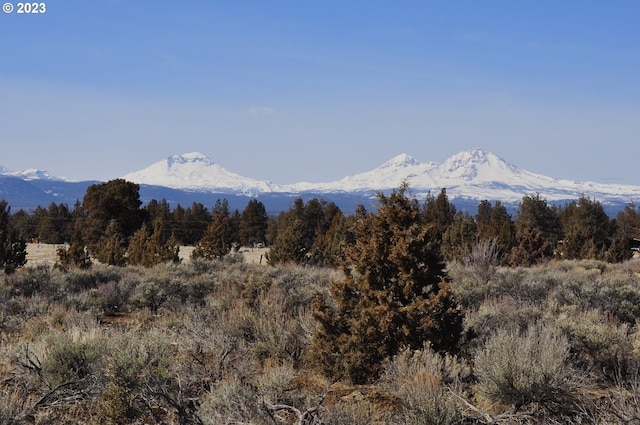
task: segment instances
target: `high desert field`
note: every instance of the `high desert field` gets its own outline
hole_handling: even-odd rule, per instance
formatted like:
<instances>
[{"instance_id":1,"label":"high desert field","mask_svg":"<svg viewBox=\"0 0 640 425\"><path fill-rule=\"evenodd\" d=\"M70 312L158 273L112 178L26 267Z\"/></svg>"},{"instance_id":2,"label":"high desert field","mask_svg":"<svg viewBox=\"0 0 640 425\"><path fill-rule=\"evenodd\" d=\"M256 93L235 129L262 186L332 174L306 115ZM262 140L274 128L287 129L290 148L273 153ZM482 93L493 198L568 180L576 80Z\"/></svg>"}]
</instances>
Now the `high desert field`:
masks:
<instances>
[{"instance_id":1,"label":"high desert field","mask_svg":"<svg viewBox=\"0 0 640 425\"><path fill-rule=\"evenodd\" d=\"M501 268L473 262L448 264L449 284L463 314L463 332L456 352L435 352L428 343L418 350L401 349L378 366L379 375L366 384L356 385L345 376L331 375L312 349L318 330L317 299L329 297L343 272L327 268L259 264L263 250L249 250L214 261L189 260L185 248L183 264L162 264L152 267L118 267L95 264L89 269L64 272L53 268L56 246L29 245L29 265L11 275L0 276L0 424L253 424L258 425L301 424L637 424L640 420L640 261L634 260L614 265L596 261L556 261L530 268ZM332 357L337 363L353 353L343 352Z\"/></svg>"}]
</instances>

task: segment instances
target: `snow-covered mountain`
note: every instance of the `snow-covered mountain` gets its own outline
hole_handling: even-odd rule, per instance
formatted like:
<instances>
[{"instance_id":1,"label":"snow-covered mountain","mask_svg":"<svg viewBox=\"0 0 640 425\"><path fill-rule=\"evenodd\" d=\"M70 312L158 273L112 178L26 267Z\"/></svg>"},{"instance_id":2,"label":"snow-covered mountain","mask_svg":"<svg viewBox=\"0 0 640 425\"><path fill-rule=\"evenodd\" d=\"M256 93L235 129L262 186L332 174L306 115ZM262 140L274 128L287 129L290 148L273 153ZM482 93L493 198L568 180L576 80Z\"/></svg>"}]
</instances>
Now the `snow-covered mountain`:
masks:
<instances>
[{"instance_id":1,"label":"snow-covered mountain","mask_svg":"<svg viewBox=\"0 0 640 425\"><path fill-rule=\"evenodd\" d=\"M0 175L10 176L19 178L26 181L39 180L56 181L69 182L73 181L64 177L55 176L48 172L48 171L32 168L20 171L11 171L5 167L0 165Z\"/></svg>"},{"instance_id":2,"label":"snow-covered mountain","mask_svg":"<svg viewBox=\"0 0 640 425\"><path fill-rule=\"evenodd\" d=\"M584 195L599 201L612 215L631 202L640 203L640 186L583 182L556 179L520 169L491 153L480 149L475 149L456 154L441 163L421 162L406 154L398 155L373 170L348 176L334 182L322 183L305 182L286 185L279 185L242 176L227 170L201 153L191 153L169 157L142 170L125 175L123 178L141 184L141 198L145 203L152 199L166 199L173 204L188 204L195 201L210 204L221 197L227 197L239 210L252 198L259 197L273 214L289 207L293 196L305 199L318 198L334 201L346 212L353 211L356 204L375 205L375 191L390 191L407 181L415 195L420 199L428 192L435 194L446 187L448 197L458 206L471 210L483 199L502 202L514 210L525 195L538 194L549 202L562 204ZM0 199L6 199L15 210L63 202L72 205L83 197L87 187L97 181L73 182L36 169L12 172L0 166Z\"/></svg>"},{"instance_id":3,"label":"snow-covered mountain","mask_svg":"<svg viewBox=\"0 0 640 425\"><path fill-rule=\"evenodd\" d=\"M33 180L37 180L60 181L71 182L72 180L62 177L55 176L47 171L32 168L24 170L15 172L8 172L2 173L5 175L17 177L27 181Z\"/></svg>"},{"instance_id":4,"label":"snow-covered mountain","mask_svg":"<svg viewBox=\"0 0 640 425\"><path fill-rule=\"evenodd\" d=\"M417 176L427 176L427 172L439 164L433 162L423 163L406 154L401 154L386 162L380 166L372 170L351 176L347 176L340 180L328 183L314 183L302 182L286 186L287 190L292 192L307 191L336 192L347 192L390 189L399 187L404 180L411 179ZM429 181L426 177L422 185L429 184L438 186L435 181Z\"/></svg>"},{"instance_id":5,"label":"snow-covered mountain","mask_svg":"<svg viewBox=\"0 0 640 425\"><path fill-rule=\"evenodd\" d=\"M238 175L227 170L200 152L194 152L185 154L172 156L151 165L139 171L130 173L121 178L135 183L168 187L178 189L200 191L215 191L245 194L253 194L278 191L278 186L268 181L261 181Z\"/></svg>"},{"instance_id":6,"label":"snow-covered mountain","mask_svg":"<svg viewBox=\"0 0 640 425\"><path fill-rule=\"evenodd\" d=\"M446 188L449 196L474 199L500 200L504 202L519 202L524 195L534 195L538 193L550 202L571 199L577 199L582 195L594 198L604 203L625 203L640 199L640 186L604 184L592 182L580 182L557 179L523 170L509 163L492 153L477 148L469 151L461 152L449 158L444 162L427 171L428 177L422 178L418 176L408 179L411 186L418 190L434 188L429 182L433 181L437 182L437 187Z\"/></svg>"},{"instance_id":7,"label":"snow-covered mountain","mask_svg":"<svg viewBox=\"0 0 640 425\"><path fill-rule=\"evenodd\" d=\"M399 187L406 180L415 194L420 197L429 192L436 193L445 187L449 197L473 200L499 200L506 203L516 203L522 200L522 196L539 194L549 201L575 200L583 195L596 199L604 204L623 204L640 201L640 186L603 184L591 182L579 182L556 179L520 169L492 153L479 149L472 149L452 156L440 164L433 162L421 162L406 154L398 155L373 170L345 177L337 181L325 183L314 183L304 182L287 185L277 185L268 181L259 181L230 172L201 153L191 153L167 158L137 172L127 174L123 178L136 183L197 191L256 195L266 193L311 193L328 194L332 193L359 194L381 190L385 191Z\"/></svg>"},{"instance_id":8,"label":"snow-covered mountain","mask_svg":"<svg viewBox=\"0 0 640 425\"><path fill-rule=\"evenodd\" d=\"M589 182L578 182L553 178L523 170L509 163L492 153L479 149L472 149L452 156L440 164L432 162L422 163L405 154L399 155L375 169L367 172L346 177L336 182L316 184L308 183L300 183L288 186L293 191L346 192L359 192L369 190L389 190L397 187L406 180L415 194L421 196L430 191L438 193L441 188L446 188L449 198L463 198L473 200L498 200L509 203L516 203L522 200L523 196L539 194L549 201L558 201L576 199L583 195L596 199L603 203L627 203L640 200L640 186L604 184Z\"/></svg>"}]
</instances>

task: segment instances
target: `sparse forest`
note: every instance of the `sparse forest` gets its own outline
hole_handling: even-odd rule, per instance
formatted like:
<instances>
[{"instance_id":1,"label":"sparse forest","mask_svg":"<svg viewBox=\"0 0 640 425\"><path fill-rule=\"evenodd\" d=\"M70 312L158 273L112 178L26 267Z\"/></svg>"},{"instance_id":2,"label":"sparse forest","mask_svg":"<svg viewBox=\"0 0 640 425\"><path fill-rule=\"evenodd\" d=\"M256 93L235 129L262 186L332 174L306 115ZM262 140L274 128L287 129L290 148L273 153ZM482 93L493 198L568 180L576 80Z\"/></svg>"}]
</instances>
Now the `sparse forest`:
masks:
<instances>
[{"instance_id":1,"label":"sparse forest","mask_svg":"<svg viewBox=\"0 0 640 425\"><path fill-rule=\"evenodd\" d=\"M141 206L137 184L116 180L90 187L83 200L70 208L63 204L12 213L6 202L0 202L0 357L0 424L316 424L630 424L640 422L640 261L631 260L633 239L640 234L640 211L632 204L610 219L597 201L583 197L562 207L551 206L539 196L524 196L517 214L511 216L502 204L482 201L475 216L456 210L444 191L419 201L406 184L388 194L379 193L374 212L361 207L348 217L332 202L296 199L289 210L270 218L259 201L250 201L244 211L230 211L224 199L210 209L200 204L170 207L164 199ZM26 241L61 244L56 264L33 267L25 262ZM268 245L268 265L246 264L240 256L230 255L239 245ZM191 262L181 264L177 254L180 245L194 245Z\"/></svg>"}]
</instances>

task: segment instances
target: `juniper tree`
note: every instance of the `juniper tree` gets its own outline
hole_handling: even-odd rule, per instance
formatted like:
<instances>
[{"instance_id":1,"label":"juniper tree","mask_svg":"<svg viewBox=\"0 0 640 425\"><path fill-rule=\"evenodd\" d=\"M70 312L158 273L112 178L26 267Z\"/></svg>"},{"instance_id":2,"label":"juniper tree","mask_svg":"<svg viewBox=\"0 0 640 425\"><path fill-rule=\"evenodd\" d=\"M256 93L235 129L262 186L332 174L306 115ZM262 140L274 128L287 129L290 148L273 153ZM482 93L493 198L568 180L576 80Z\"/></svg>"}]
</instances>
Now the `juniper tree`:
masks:
<instances>
[{"instance_id":1,"label":"juniper tree","mask_svg":"<svg viewBox=\"0 0 640 425\"><path fill-rule=\"evenodd\" d=\"M265 235L267 228L268 218L264 204L256 199L252 199L248 203L241 215L239 226L240 243L246 245L254 243L265 243Z\"/></svg>"},{"instance_id":2,"label":"juniper tree","mask_svg":"<svg viewBox=\"0 0 640 425\"><path fill-rule=\"evenodd\" d=\"M5 200L0 200L0 267L7 273L12 273L18 268L26 264L26 244L25 240L18 237L16 233L10 228L10 208Z\"/></svg>"},{"instance_id":3,"label":"juniper tree","mask_svg":"<svg viewBox=\"0 0 640 425\"><path fill-rule=\"evenodd\" d=\"M222 257L230 252L232 244L232 235L230 223L230 215L228 205L228 201L225 199L221 201L217 200L213 210L213 220L207 228L204 235L197 245L195 249L192 253L192 258L196 258L213 259Z\"/></svg>"},{"instance_id":4,"label":"juniper tree","mask_svg":"<svg viewBox=\"0 0 640 425\"><path fill-rule=\"evenodd\" d=\"M428 341L437 350L455 350L462 327L462 316L453 299L445 275L445 265L439 251L438 228L431 223L427 222L418 202L405 184L387 196L379 192L377 214L365 213L361 207L355 221L353 232L354 243L345 249L344 278L333 282L329 296L318 296L314 305L314 316L318 322L310 352L310 359L329 376L350 378L354 383L370 382L377 378L382 369L383 361L399 352L404 347L419 349Z\"/></svg>"},{"instance_id":5,"label":"juniper tree","mask_svg":"<svg viewBox=\"0 0 640 425\"><path fill-rule=\"evenodd\" d=\"M538 196L524 196L519 208L519 212L515 221L516 241L517 245L512 249L511 260L512 265L521 266L529 266L552 258L558 241L561 237L561 226L557 211L548 205L546 200Z\"/></svg>"}]
</instances>

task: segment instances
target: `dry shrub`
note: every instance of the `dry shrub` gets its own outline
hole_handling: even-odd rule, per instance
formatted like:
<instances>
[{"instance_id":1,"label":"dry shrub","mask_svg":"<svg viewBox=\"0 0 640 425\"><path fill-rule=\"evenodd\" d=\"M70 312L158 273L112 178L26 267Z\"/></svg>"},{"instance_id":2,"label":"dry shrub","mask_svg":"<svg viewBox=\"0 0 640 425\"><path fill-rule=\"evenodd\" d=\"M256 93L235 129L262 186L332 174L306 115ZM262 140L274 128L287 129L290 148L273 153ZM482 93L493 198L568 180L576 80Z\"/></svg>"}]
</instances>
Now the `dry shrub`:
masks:
<instances>
[{"instance_id":1,"label":"dry shrub","mask_svg":"<svg viewBox=\"0 0 640 425\"><path fill-rule=\"evenodd\" d=\"M258 394L260 394L261 398L273 404L281 404L279 403L292 404L296 402L291 393L294 388L292 384L295 374L294 367L290 364L275 364L268 362L265 366L261 374L257 378L256 386Z\"/></svg>"},{"instance_id":2,"label":"dry shrub","mask_svg":"<svg viewBox=\"0 0 640 425\"><path fill-rule=\"evenodd\" d=\"M240 379L233 376L220 382L202 397L199 416L203 424L206 425L253 423L257 424L266 423L262 418L258 401L252 388Z\"/></svg>"},{"instance_id":3,"label":"dry shrub","mask_svg":"<svg viewBox=\"0 0 640 425\"><path fill-rule=\"evenodd\" d=\"M273 287L259 298L256 308L251 315L252 320L250 325L254 332L254 347L258 358L262 360L271 359L286 361L298 362L308 342L307 334L302 327L299 318L300 308L293 308L289 306L290 297L278 287Z\"/></svg>"},{"instance_id":4,"label":"dry shrub","mask_svg":"<svg viewBox=\"0 0 640 425\"><path fill-rule=\"evenodd\" d=\"M558 317L555 326L565 335L570 344L571 350L577 361L582 363L583 367L591 371L596 378L613 381L616 374L625 374L629 366L640 359L639 353L634 348L633 343L637 338L631 338L631 331L629 325L617 321L614 317L604 315L598 310L583 311L574 306L564 308Z\"/></svg>"},{"instance_id":5,"label":"dry shrub","mask_svg":"<svg viewBox=\"0 0 640 425\"><path fill-rule=\"evenodd\" d=\"M546 409L562 409L570 407L574 400L576 388L581 384L569 361L569 344L565 337L556 336L544 328L532 326L524 333L513 330L501 330L488 340L484 346L478 350L474 358L474 371L478 378L477 389L481 395L494 402L512 406L516 409L533 404Z\"/></svg>"},{"instance_id":6,"label":"dry shrub","mask_svg":"<svg viewBox=\"0 0 640 425\"><path fill-rule=\"evenodd\" d=\"M136 282L124 279L125 280L111 281L99 285L96 290L92 291L93 298L92 303L97 310L103 314L108 315L113 315L120 312L126 312L129 301L136 287Z\"/></svg>"},{"instance_id":7,"label":"dry shrub","mask_svg":"<svg viewBox=\"0 0 640 425\"><path fill-rule=\"evenodd\" d=\"M26 400L22 391L7 389L0 389L0 425L17 425L21 422L20 418L24 412Z\"/></svg>"},{"instance_id":8,"label":"dry shrub","mask_svg":"<svg viewBox=\"0 0 640 425\"><path fill-rule=\"evenodd\" d=\"M507 324L521 330L526 330L531 325L540 321L544 315L544 311L538 307L528 304L521 304L511 297L503 295L499 297L491 297L484 300L476 310L472 310L467 313L464 324L466 333L475 337L470 346L476 346L484 341L490 336L502 328Z\"/></svg>"},{"instance_id":9,"label":"dry shrub","mask_svg":"<svg viewBox=\"0 0 640 425\"><path fill-rule=\"evenodd\" d=\"M457 391L462 381L470 376L471 369L454 356L438 354L427 346L420 350L412 351L407 349L395 356L386 369L382 377L382 382L391 392L402 401L402 424L416 424L441 425L453 423L462 419L462 414L451 391Z\"/></svg>"},{"instance_id":10,"label":"dry shrub","mask_svg":"<svg viewBox=\"0 0 640 425\"><path fill-rule=\"evenodd\" d=\"M126 423L139 416L145 408L149 392L156 386L163 384L169 373L173 357L170 344L157 334L147 334L142 336L134 334L123 334L111 341L106 360L105 374L108 382L107 387L102 393L97 408L96 423L116 424Z\"/></svg>"},{"instance_id":11,"label":"dry shrub","mask_svg":"<svg viewBox=\"0 0 640 425\"><path fill-rule=\"evenodd\" d=\"M62 336L54 345L49 352L43 362L42 367L43 376L51 386L55 386L69 382L80 381L98 376L102 371L102 365L104 349L104 344L100 341L96 340L92 341L82 341L76 342L66 337Z\"/></svg>"},{"instance_id":12,"label":"dry shrub","mask_svg":"<svg viewBox=\"0 0 640 425\"><path fill-rule=\"evenodd\" d=\"M496 277L499 261L499 246L496 239L485 239L477 242L471 248L467 250L459 261L454 261L448 265L448 271L453 282L452 289L457 300L465 307L477 306L483 299L492 293L492 284Z\"/></svg>"},{"instance_id":13,"label":"dry shrub","mask_svg":"<svg viewBox=\"0 0 640 425\"><path fill-rule=\"evenodd\" d=\"M342 425L346 424L355 425L388 424L396 423L393 416L390 412L377 409L375 405L366 399L361 400L340 402L326 408L322 413L322 423L326 425Z\"/></svg>"}]
</instances>

